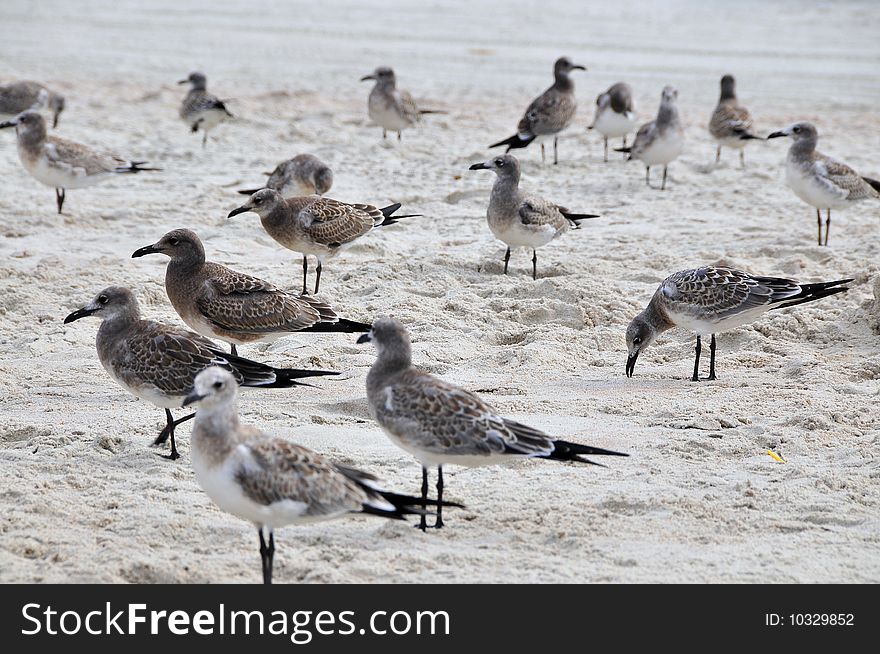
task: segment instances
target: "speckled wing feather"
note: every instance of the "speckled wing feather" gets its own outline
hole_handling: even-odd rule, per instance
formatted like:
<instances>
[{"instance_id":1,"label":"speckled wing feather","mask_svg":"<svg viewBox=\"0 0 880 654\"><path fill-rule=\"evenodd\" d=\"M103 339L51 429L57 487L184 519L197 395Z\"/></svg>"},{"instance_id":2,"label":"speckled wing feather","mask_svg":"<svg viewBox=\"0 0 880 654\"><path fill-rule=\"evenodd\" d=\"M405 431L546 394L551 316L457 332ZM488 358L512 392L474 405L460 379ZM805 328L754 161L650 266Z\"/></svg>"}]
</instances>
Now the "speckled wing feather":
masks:
<instances>
[{"instance_id":1,"label":"speckled wing feather","mask_svg":"<svg viewBox=\"0 0 880 654\"><path fill-rule=\"evenodd\" d=\"M666 306L676 312L707 315L719 320L740 313L772 305L801 292L799 283L786 279L754 276L738 270L720 267L705 267L676 273L666 279L657 291L663 295Z\"/></svg>"},{"instance_id":2,"label":"speckled wing feather","mask_svg":"<svg viewBox=\"0 0 880 654\"><path fill-rule=\"evenodd\" d=\"M536 226L551 225L558 229L564 227L567 223L558 206L541 198L534 196L530 196L525 198L520 207L518 212L521 222L526 225L532 225Z\"/></svg>"},{"instance_id":3,"label":"speckled wing feather","mask_svg":"<svg viewBox=\"0 0 880 654\"><path fill-rule=\"evenodd\" d=\"M120 172L129 169L130 162L114 155L98 152L84 145L54 136L48 136L44 147L45 153L50 161L61 166L83 170L87 176L102 173Z\"/></svg>"},{"instance_id":4,"label":"speckled wing feather","mask_svg":"<svg viewBox=\"0 0 880 654\"><path fill-rule=\"evenodd\" d=\"M411 442L421 450L445 455L484 456L507 454L520 454L526 456L550 455L554 448L551 438L539 431L499 416L493 409L474 394L415 369L410 369L401 374L388 386L383 389L384 401L378 402L374 408L378 422L404 442Z\"/></svg>"},{"instance_id":5,"label":"speckled wing feather","mask_svg":"<svg viewBox=\"0 0 880 654\"><path fill-rule=\"evenodd\" d=\"M250 455L236 473L236 479L244 492L252 501L265 505L285 501L302 502L305 506L304 515L317 517L345 512L359 512L368 498L364 489L355 481L341 472L330 462L307 448L283 440L266 438L253 440L239 446L247 449Z\"/></svg>"},{"instance_id":6,"label":"speckled wing feather","mask_svg":"<svg viewBox=\"0 0 880 654\"><path fill-rule=\"evenodd\" d=\"M400 113L411 123L417 122L421 119L421 115L417 105L410 93L404 90L396 90L395 99L397 105Z\"/></svg>"},{"instance_id":7,"label":"speckled wing feather","mask_svg":"<svg viewBox=\"0 0 880 654\"><path fill-rule=\"evenodd\" d=\"M321 311L311 303L288 293L258 278L243 274L213 263L206 263L206 279L195 302L204 316L219 327L231 331L257 334L284 331L297 331L310 327L322 319Z\"/></svg>"},{"instance_id":8,"label":"speckled wing feather","mask_svg":"<svg viewBox=\"0 0 880 654\"><path fill-rule=\"evenodd\" d=\"M184 99L180 111L181 118L187 118L197 113L210 110L215 109L229 113L224 103L215 96L203 90L191 90Z\"/></svg>"},{"instance_id":9,"label":"speckled wing feather","mask_svg":"<svg viewBox=\"0 0 880 654\"><path fill-rule=\"evenodd\" d=\"M348 204L327 198L316 198L298 212L297 218L308 232L311 239L318 243L332 247L336 247L349 242L369 232L374 226L382 223L385 219L380 210L374 206L363 204Z\"/></svg>"},{"instance_id":10,"label":"speckled wing feather","mask_svg":"<svg viewBox=\"0 0 880 654\"><path fill-rule=\"evenodd\" d=\"M517 130L520 137L524 138L546 134L552 134L560 131L566 127L574 115L576 104L572 94L558 91L555 87L551 87L531 103L519 123Z\"/></svg>"},{"instance_id":11,"label":"speckled wing feather","mask_svg":"<svg viewBox=\"0 0 880 654\"><path fill-rule=\"evenodd\" d=\"M655 140L659 133L657 129L655 120L641 126L637 132L631 150L631 157L636 158L648 148Z\"/></svg>"},{"instance_id":12,"label":"speckled wing feather","mask_svg":"<svg viewBox=\"0 0 880 654\"><path fill-rule=\"evenodd\" d=\"M846 164L826 156L818 154L814 167L819 176L828 184L833 186L831 190L850 200L859 200L874 197L880 197L879 193L854 170Z\"/></svg>"}]
</instances>

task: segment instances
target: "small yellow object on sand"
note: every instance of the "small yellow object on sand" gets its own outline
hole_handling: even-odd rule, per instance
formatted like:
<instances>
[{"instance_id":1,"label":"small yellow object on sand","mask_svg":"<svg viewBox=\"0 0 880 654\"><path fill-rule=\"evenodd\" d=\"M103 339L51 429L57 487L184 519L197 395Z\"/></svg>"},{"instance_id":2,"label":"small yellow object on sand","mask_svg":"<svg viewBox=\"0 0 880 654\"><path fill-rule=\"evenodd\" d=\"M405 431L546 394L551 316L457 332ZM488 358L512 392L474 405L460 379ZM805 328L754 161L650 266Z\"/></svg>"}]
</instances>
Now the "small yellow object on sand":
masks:
<instances>
[{"instance_id":1,"label":"small yellow object on sand","mask_svg":"<svg viewBox=\"0 0 880 654\"><path fill-rule=\"evenodd\" d=\"M767 454L778 462L783 463L785 463L785 461L780 455L776 453L771 450L767 450Z\"/></svg>"}]
</instances>

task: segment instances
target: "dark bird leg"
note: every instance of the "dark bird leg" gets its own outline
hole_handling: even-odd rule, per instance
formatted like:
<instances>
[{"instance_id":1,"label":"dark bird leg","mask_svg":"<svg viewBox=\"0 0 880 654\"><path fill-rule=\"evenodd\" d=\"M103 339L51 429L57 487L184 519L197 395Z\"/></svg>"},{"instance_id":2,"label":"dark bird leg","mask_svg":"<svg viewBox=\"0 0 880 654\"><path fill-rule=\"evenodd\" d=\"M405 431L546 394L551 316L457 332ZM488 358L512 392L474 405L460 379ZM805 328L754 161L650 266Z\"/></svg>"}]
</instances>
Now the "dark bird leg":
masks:
<instances>
[{"instance_id":1,"label":"dark bird leg","mask_svg":"<svg viewBox=\"0 0 880 654\"><path fill-rule=\"evenodd\" d=\"M818 237L818 245L821 246L822 244L822 225L821 210L816 208L817 215Z\"/></svg>"},{"instance_id":2,"label":"dark bird leg","mask_svg":"<svg viewBox=\"0 0 880 654\"><path fill-rule=\"evenodd\" d=\"M558 165L558 137L554 137L554 165Z\"/></svg>"},{"instance_id":3,"label":"dark bird leg","mask_svg":"<svg viewBox=\"0 0 880 654\"><path fill-rule=\"evenodd\" d=\"M303 271L303 278L302 295L308 295L307 284L307 272L308 268L307 255L303 254L303 261L302 265Z\"/></svg>"},{"instance_id":4,"label":"dark bird leg","mask_svg":"<svg viewBox=\"0 0 880 654\"><path fill-rule=\"evenodd\" d=\"M661 190L665 190L667 175L667 166L664 166L662 182L661 186Z\"/></svg>"},{"instance_id":5,"label":"dark bird leg","mask_svg":"<svg viewBox=\"0 0 880 654\"><path fill-rule=\"evenodd\" d=\"M744 148L740 150L740 165L741 169L745 169L744 154Z\"/></svg>"},{"instance_id":6,"label":"dark bird leg","mask_svg":"<svg viewBox=\"0 0 880 654\"><path fill-rule=\"evenodd\" d=\"M434 527L438 529L443 527L444 525L442 518L442 503L444 483L443 480L442 466L438 466L438 479L436 484L437 494L437 515Z\"/></svg>"},{"instance_id":7,"label":"dark bird leg","mask_svg":"<svg viewBox=\"0 0 880 654\"><path fill-rule=\"evenodd\" d=\"M423 465L422 472L421 499L426 501L428 493L428 470ZM427 527L427 522L425 512L427 509L427 504L426 502L421 505L423 512L420 518L420 522L418 528L425 532Z\"/></svg>"},{"instance_id":8,"label":"dark bird leg","mask_svg":"<svg viewBox=\"0 0 880 654\"><path fill-rule=\"evenodd\" d=\"M260 551L262 562L263 584L272 584L272 575L274 551L275 551L274 542L274 533L270 531L268 547L265 540L262 528L259 527Z\"/></svg>"},{"instance_id":9,"label":"dark bird leg","mask_svg":"<svg viewBox=\"0 0 880 654\"><path fill-rule=\"evenodd\" d=\"M831 212L830 207L827 211L826 227L825 232L824 245L828 247L828 241L830 229L831 216Z\"/></svg>"},{"instance_id":10,"label":"dark bird leg","mask_svg":"<svg viewBox=\"0 0 880 654\"><path fill-rule=\"evenodd\" d=\"M695 382L699 382L699 365L701 349L701 336L697 335L696 345L695 350L695 358L693 374L691 381Z\"/></svg>"},{"instance_id":11,"label":"dark bird leg","mask_svg":"<svg viewBox=\"0 0 880 654\"><path fill-rule=\"evenodd\" d=\"M208 136L208 132L207 130L203 130L203 139L202 143L203 149L207 147L206 146Z\"/></svg>"},{"instance_id":12,"label":"dark bird leg","mask_svg":"<svg viewBox=\"0 0 880 654\"><path fill-rule=\"evenodd\" d=\"M386 129L383 128L382 135L383 133L383 139L386 139L387 134Z\"/></svg>"},{"instance_id":13,"label":"dark bird leg","mask_svg":"<svg viewBox=\"0 0 880 654\"><path fill-rule=\"evenodd\" d=\"M545 148L543 143L541 143L542 160L542 164L546 163L545 152Z\"/></svg>"},{"instance_id":14,"label":"dark bird leg","mask_svg":"<svg viewBox=\"0 0 880 654\"><path fill-rule=\"evenodd\" d=\"M399 130L397 133L397 140L400 141L401 141L401 133Z\"/></svg>"},{"instance_id":15,"label":"dark bird leg","mask_svg":"<svg viewBox=\"0 0 880 654\"><path fill-rule=\"evenodd\" d=\"M649 188L650 186L650 166L646 166L646 184Z\"/></svg>"},{"instance_id":16,"label":"dark bird leg","mask_svg":"<svg viewBox=\"0 0 880 654\"><path fill-rule=\"evenodd\" d=\"M172 460L179 458L179 454L176 447L175 434L175 430L176 426L193 418L195 413L190 414L175 421L169 409L165 409L167 423L165 428L161 431L159 435L154 441L154 445L160 445L165 443L170 437L171 443L171 453L163 456Z\"/></svg>"},{"instance_id":17,"label":"dark bird leg","mask_svg":"<svg viewBox=\"0 0 880 654\"><path fill-rule=\"evenodd\" d=\"M508 274L508 270L509 260L511 255L511 251L509 245L506 250L505 256L504 259L504 275Z\"/></svg>"},{"instance_id":18,"label":"dark bird leg","mask_svg":"<svg viewBox=\"0 0 880 654\"><path fill-rule=\"evenodd\" d=\"M231 344L231 354L234 356L238 356L237 348L235 344Z\"/></svg>"},{"instance_id":19,"label":"dark bird leg","mask_svg":"<svg viewBox=\"0 0 880 654\"><path fill-rule=\"evenodd\" d=\"M715 160L716 165L720 163L721 155L721 146L719 145L716 150L716 162Z\"/></svg>"},{"instance_id":20,"label":"dark bird leg","mask_svg":"<svg viewBox=\"0 0 880 654\"><path fill-rule=\"evenodd\" d=\"M56 195L56 199L57 209L58 214L62 214L62 209L65 198L65 188L55 188Z\"/></svg>"},{"instance_id":21,"label":"dark bird leg","mask_svg":"<svg viewBox=\"0 0 880 654\"><path fill-rule=\"evenodd\" d=\"M604 162L608 163L608 138L604 136Z\"/></svg>"},{"instance_id":22,"label":"dark bird leg","mask_svg":"<svg viewBox=\"0 0 880 654\"><path fill-rule=\"evenodd\" d=\"M712 333L710 343L710 371L707 380L712 381L716 380L715 369L716 338L715 333L713 335Z\"/></svg>"},{"instance_id":23,"label":"dark bird leg","mask_svg":"<svg viewBox=\"0 0 880 654\"><path fill-rule=\"evenodd\" d=\"M321 275L322 269L322 264L319 259L318 265L316 269L316 275L315 294L318 293Z\"/></svg>"},{"instance_id":24,"label":"dark bird leg","mask_svg":"<svg viewBox=\"0 0 880 654\"><path fill-rule=\"evenodd\" d=\"M536 274L537 258L536 251L537 250L533 249L533 257L532 261L533 265L533 280L536 280Z\"/></svg>"}]
</instances>

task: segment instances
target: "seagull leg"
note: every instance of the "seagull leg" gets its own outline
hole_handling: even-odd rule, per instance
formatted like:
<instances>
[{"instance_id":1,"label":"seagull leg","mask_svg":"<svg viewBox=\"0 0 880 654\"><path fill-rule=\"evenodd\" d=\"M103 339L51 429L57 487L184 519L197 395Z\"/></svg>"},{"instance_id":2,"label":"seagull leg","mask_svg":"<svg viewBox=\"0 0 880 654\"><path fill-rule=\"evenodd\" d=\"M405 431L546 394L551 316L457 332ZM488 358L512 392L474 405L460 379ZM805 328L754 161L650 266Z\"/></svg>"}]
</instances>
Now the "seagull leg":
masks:
<instances>
[{"instance_id":1,"label":"seagull leg","mask_svg":"<svg viewBox=\"0 0 880 654\"><path fill-rule=\"evenodd\" d=\"M204 150L206 147L207 140L208 136L208 132L207 130L203 130L203 138L202 145Z\"/></svg>"},{"instance_id":2,"label":"seagull leg","mask_svg":"<svg viewBox=\"0 0 880 654\"><path fill-rule=\"evenodd\" d=\"M533 249L533 257L532 261L533 265L533 280L536 280L536 274L537 258L536 251L537 250Z\"/></svg>"},{"instance_id":3,"label":"seagull leg","mask_svg":"<svg viewBox=\"0 0 880 654\"><path fill-rule=\"evenodd\" d=\"M721 155L721 146L719 145L716 150L716 158L715 162L717 166L720 163Z\"/></svg>"},{"instance_id":4,"label":"seagull leg","mask_svg":"<svg viewBox=\"0 0 880 654\"><path fill-rule=\"evenodd\" d=\"M422 500L427 500L428 490L428 471L426 467L422 465L422 475L421 496ZM426 502L421 505L423 512L420 517L420 521L418 528L425 532L427 527L427 522L425 513L427 510L427 504Z\"/></svg>"},{"instance_id":5,"label":"seagull leg","mask_svg":"<svg viewBox=\"0 0 880 654\"><path fill-rule=\"evenodd\" d=\"M302 295L308 295L307 285L306 287L307 279L307 272L308 268L307 255L303 253L303 261L302 265L303 271L303 280Z\"/></svg>"},{"instance_id":6,"label":"seagull leg","mask_svg":"<svg viewBox=\"0 0 880 654\"><path fill-rule=\"evenodd\" d=\"M508 274L508 266L511 253L510 247L508 246L506 250L505 256L504 259L504 275Z\"/></svg>"},{"instance_id":7,"label":"seagull leg","mask_svg":"<svg viewBox=\"0 0 880 654\"><path fill-rule=\"evenodd\" d=\"M65 188L55 188L56 195L56 199L57 209L58 214L62 214L62 209L65 198Z\"/></svg>"},{"instance_id":8,"label":"seagull leg","mask_svg":"<svg viewBox=\"0 0 880 654\"><path fill-rule=\"evenodd\" d=\"M831 212L830 207L827 211L826 228L825 230L824 245L828 247L828 241L830 229L831 216Z\"/></svg>"},{"instance_id":9,"label":"seagull leg","mask_svg":"<svg viewBox=\"0 0 880 654\"><path fill-rule=\"evenodd\" d=\"M691 381L695 382L699 382L699 365L701 349L701 337L698 333L697 337L695 351L695 358L693 374Z\"/></svg>"},{"instance_id":10,"label":"seagull leg","mask_svg":"<svg viewBox=\"0 0 880 654\"><path fill-rule=\"evenodd\" d=\"M315 294L317 294L319 289L320 280L322 268L322 264L319 259L318 265L316 269L316 275Z\"/></svg>"},{"instance_id":11,"label":"seagull leg","mask_svg":"<svg viewBox=\"0 0 880 654\"><path fill-rule=\"evenodd\" d=\"M604 162L607 163L608 161L608 138L604 136Z\"/></svg>"},{"instance_id":12,"label":"seagull leg","mask_svg":"<svg viewBox=\"0 0 880 654\"><path fill-rule=\"evenodd\" d=\"M554 165L558 165L558 137L554 137Z\"/></svg>"},{"instance_id":13,"label":"seagull leg","mask_svg":"<svg viewBox=\"0 0 880 654\"><path fill-rule=\"evenodd\" d=\"M401 133L399 130L397 133L397 140L400 141L401 141Z\"/></svg>"},{"instance_id":14,"label":"seagull leg","mask_svg":"<svg viewBox=\"0 0 880 654\"><path fill-rule=\"evenodd\" d=\"M650 189L650 166L646 166L646 184Z\"/></svg>"},{"instance_id":15,"label":"seagull leg","mask_svg":"<svg viewBox=\"0 0 880 654\"><path fill-rule=\"evenodd\" d=\"M745 169L744 152L744 148L740 150L740 165L741 169Z\"/></svg>"},{"instance_id":16,"label":"seagull leg","mask_svg":"<svg viewBox=\"0 0 880 654\"><path fill-rule=\"evenodd\" d=\"M174 460L180 457L176 447L175 434L175 430L176 426L193 418L195 413L190 414L175 421L169 409L165 409L167 422L166 426L155 440L153 445L159 445L164 444L169 437L171 441L171 451L169 455L161 455L165 458Z\"/></svg>"},{"instance_id":17,"label":"seagull leg","mask_svg":"<svg viewBox=\"0 0 880 654\"><path fill-rule=\"evenodd\" d=\"M386 139L387 134L386 129L383 128L383 133L382 131L383 136L383 140Z\"/></svg>"},{"instance_id":18,"label":"seagull leg","mask_svg":"<svg viewBox=\"0 0 880 654\"><path fill-rule=\"evenodd\" d=\"M714 332L711 336L710 345L710 371L707 380L712 381L716 380L715 369L716 338Z\"/></svg>"},{"instance_id":19,"label":"seagull leg","mask_svg":"<svg viewBox=\"0 0 880 654\"><path fill-rule=\"evenodd\" d=\"M541 143L542 160L542 164L546 163L545 152L545 148L543 143Z\"/></svg>"},{"instance_id":20,"label":"seagull leg","mask_svg":"<svg viewBox=\"0 0 880 654\"><path fill-rule=\"evenodd\" d=\"M258 528L260 543L260 551L262 562L263 584L272 584L272 578L273 558L275 549L274 544L274 534L271 530L269 533L269 542L267 546L262 527Z\"/></svg>"},{"instance_id":21,"label":"seagull leg","mask_svg":"<svg viewBox=\"0 0 880 654\"><path fill-rule=\"evenodd\" d=\"M231 344L231 354L234 356L238 356L237 348L235 344Z\"/></svg>"},{"instance_id":22,"label":"seagull leg","mask_svg":"<svg viewBox=\"0 0 880 654\"><path fill-rule=\"evenodd\" d=\"M667 175L667 166L664 166L663 173L662 183L661 186L661 190L665 190Z\"/></svg>"},{"instance_id":23,"label":"seagull leg","mask_svg":"<svg viewBox=\"0 0 880 654\"><path fill-rule=\"evenodd\" d=\"M442 503L444 483L443 480L442 466L438 466L438 479L436 484L438 505L437 506L437 515L434 527L438 529L443 527L444 525L442 518Z\"/></svg>"},{"instance_id":24,"label":"seagull leg","mask_svg":"<svg viewBox=\"0 0 880 654\"><path fill-rule=\"evenodd\" d=\"M821 246L822 244L822 225L821 210L816 208L817 215L818 237L818 245Z\"/></svg>"}]
</instances>

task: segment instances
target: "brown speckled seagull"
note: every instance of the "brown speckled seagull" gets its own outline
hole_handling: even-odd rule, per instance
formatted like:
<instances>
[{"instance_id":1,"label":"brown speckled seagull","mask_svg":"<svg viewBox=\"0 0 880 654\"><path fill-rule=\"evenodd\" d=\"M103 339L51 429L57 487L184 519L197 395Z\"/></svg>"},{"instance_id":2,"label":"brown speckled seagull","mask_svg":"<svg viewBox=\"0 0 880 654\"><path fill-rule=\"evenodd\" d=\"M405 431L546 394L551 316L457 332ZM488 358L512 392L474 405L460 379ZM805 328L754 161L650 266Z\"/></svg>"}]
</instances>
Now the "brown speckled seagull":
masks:
<instances>
[{"instance_id":1,"label":"brown speckled seagull","mask_svg":"<svg viewBox=\"0 0 880 654\"><path fill-rule=\"evenodd\" d=\"M171 257L166 269L165 284L166 292L176 311L189 327L203 336L224 341L231 345L232 354L237 354L236 346L258 342L270 342L294 332L334 332L353 333L369 331L371 325L339 318L331 306L307 295L295 296L261 279L232 270L220 264L206 261L204 247L196 234L189 229L176 229L166 234L156 243L139 249L132 254L133 258L159 253Z\"/></svg>"},{"instance_id":2,"label":"brown speckled seagull","mask_svg":"<svg viewBox=\"0 0 880 654\"><path fill-rule=\"evenodd\" d=\"M4 86L0 86L0 120L7 120L16 116L21 113L29 110L38 112L48 109L53 115L53 128L57 126L60 113L65 109L65 100L63 96L48 89L40 83L25 80L14 82Z\"/></svg>"},{"instance_id":3,"label":"brown speckled seagull","mask_svg":"<svg viewBox=\"0 0 880 654\"><path fill-rule=\"evenodd\" d=\"M333 182L332 169L315 156L310 154L300 154L279 164L272 173L267 173L268 179L264 187L277 191L286 198L308 195L323 195L329 191ZM240 194L251 195L261 189L257 188L249 190L239 190Z\"/></svg>"},{"instance_id":4,"label":"brown speckled seagull","mask_svg":"<svg viewBox=\"0 0 880 654\"><path fill-rule=\"evenodd\" d=\"M717 143L716 158L716 164L720 162L722 146L740 150L740 166L745 168L744 157L744 147L749 140L764 140L751 133L752 127L752 119L748 110L738 102L735 90L735 78L731 75L724 75L721 80L721 89L719 101L711 117L708 130Z\"/></svg>"},{"instance_id":5,"label":"brown speckled seagull","mask_svg":"<svg viewBox=\"0 0 880 654\"><path fill-rule=\"evenodd\" d=\"M310 254L317 258L316 280L314 293L318 294L323 261L333 257L357 239L376 228L393 224L402 218L413 217L418 214L398 216L393 215L402 205L396 203L380 209L368 204L350 204L314 195L284 199L280 193L271 189L262 189L251 196L245 204L231 211L228 218L246 212L257 213L266 232L281 245L303 255L303 294L307 293L306 283L308 266L307 258Z\"/></svg>"},{"instance_id":6,"label":"brown speckled seagull","mask_svg":"<svg viewBox=\"0 0 880 654\"><path fill-rule=\"evenodd\" d=\"M138 304L131 291L122 287L108 287L99 293L90 303L68 315L64 320L65 324L93 315L103 320L95 338L98 357L108 374L123 388L137 397L165 410L166 425L153 444L163 444L171 437L171 454L165 458L178 459L174 433L177 425L192 418L192 414L174 421L170 409L179 408L192 388L195 375L209 366L220 366L230 371L238 384L251 387L270 388L285 388L302 384L295 379L339 373L319 370L278 369L243 358L224 353L216 344L198 334L154 321L141 319Z\"/></svg>"}]
</instances>

